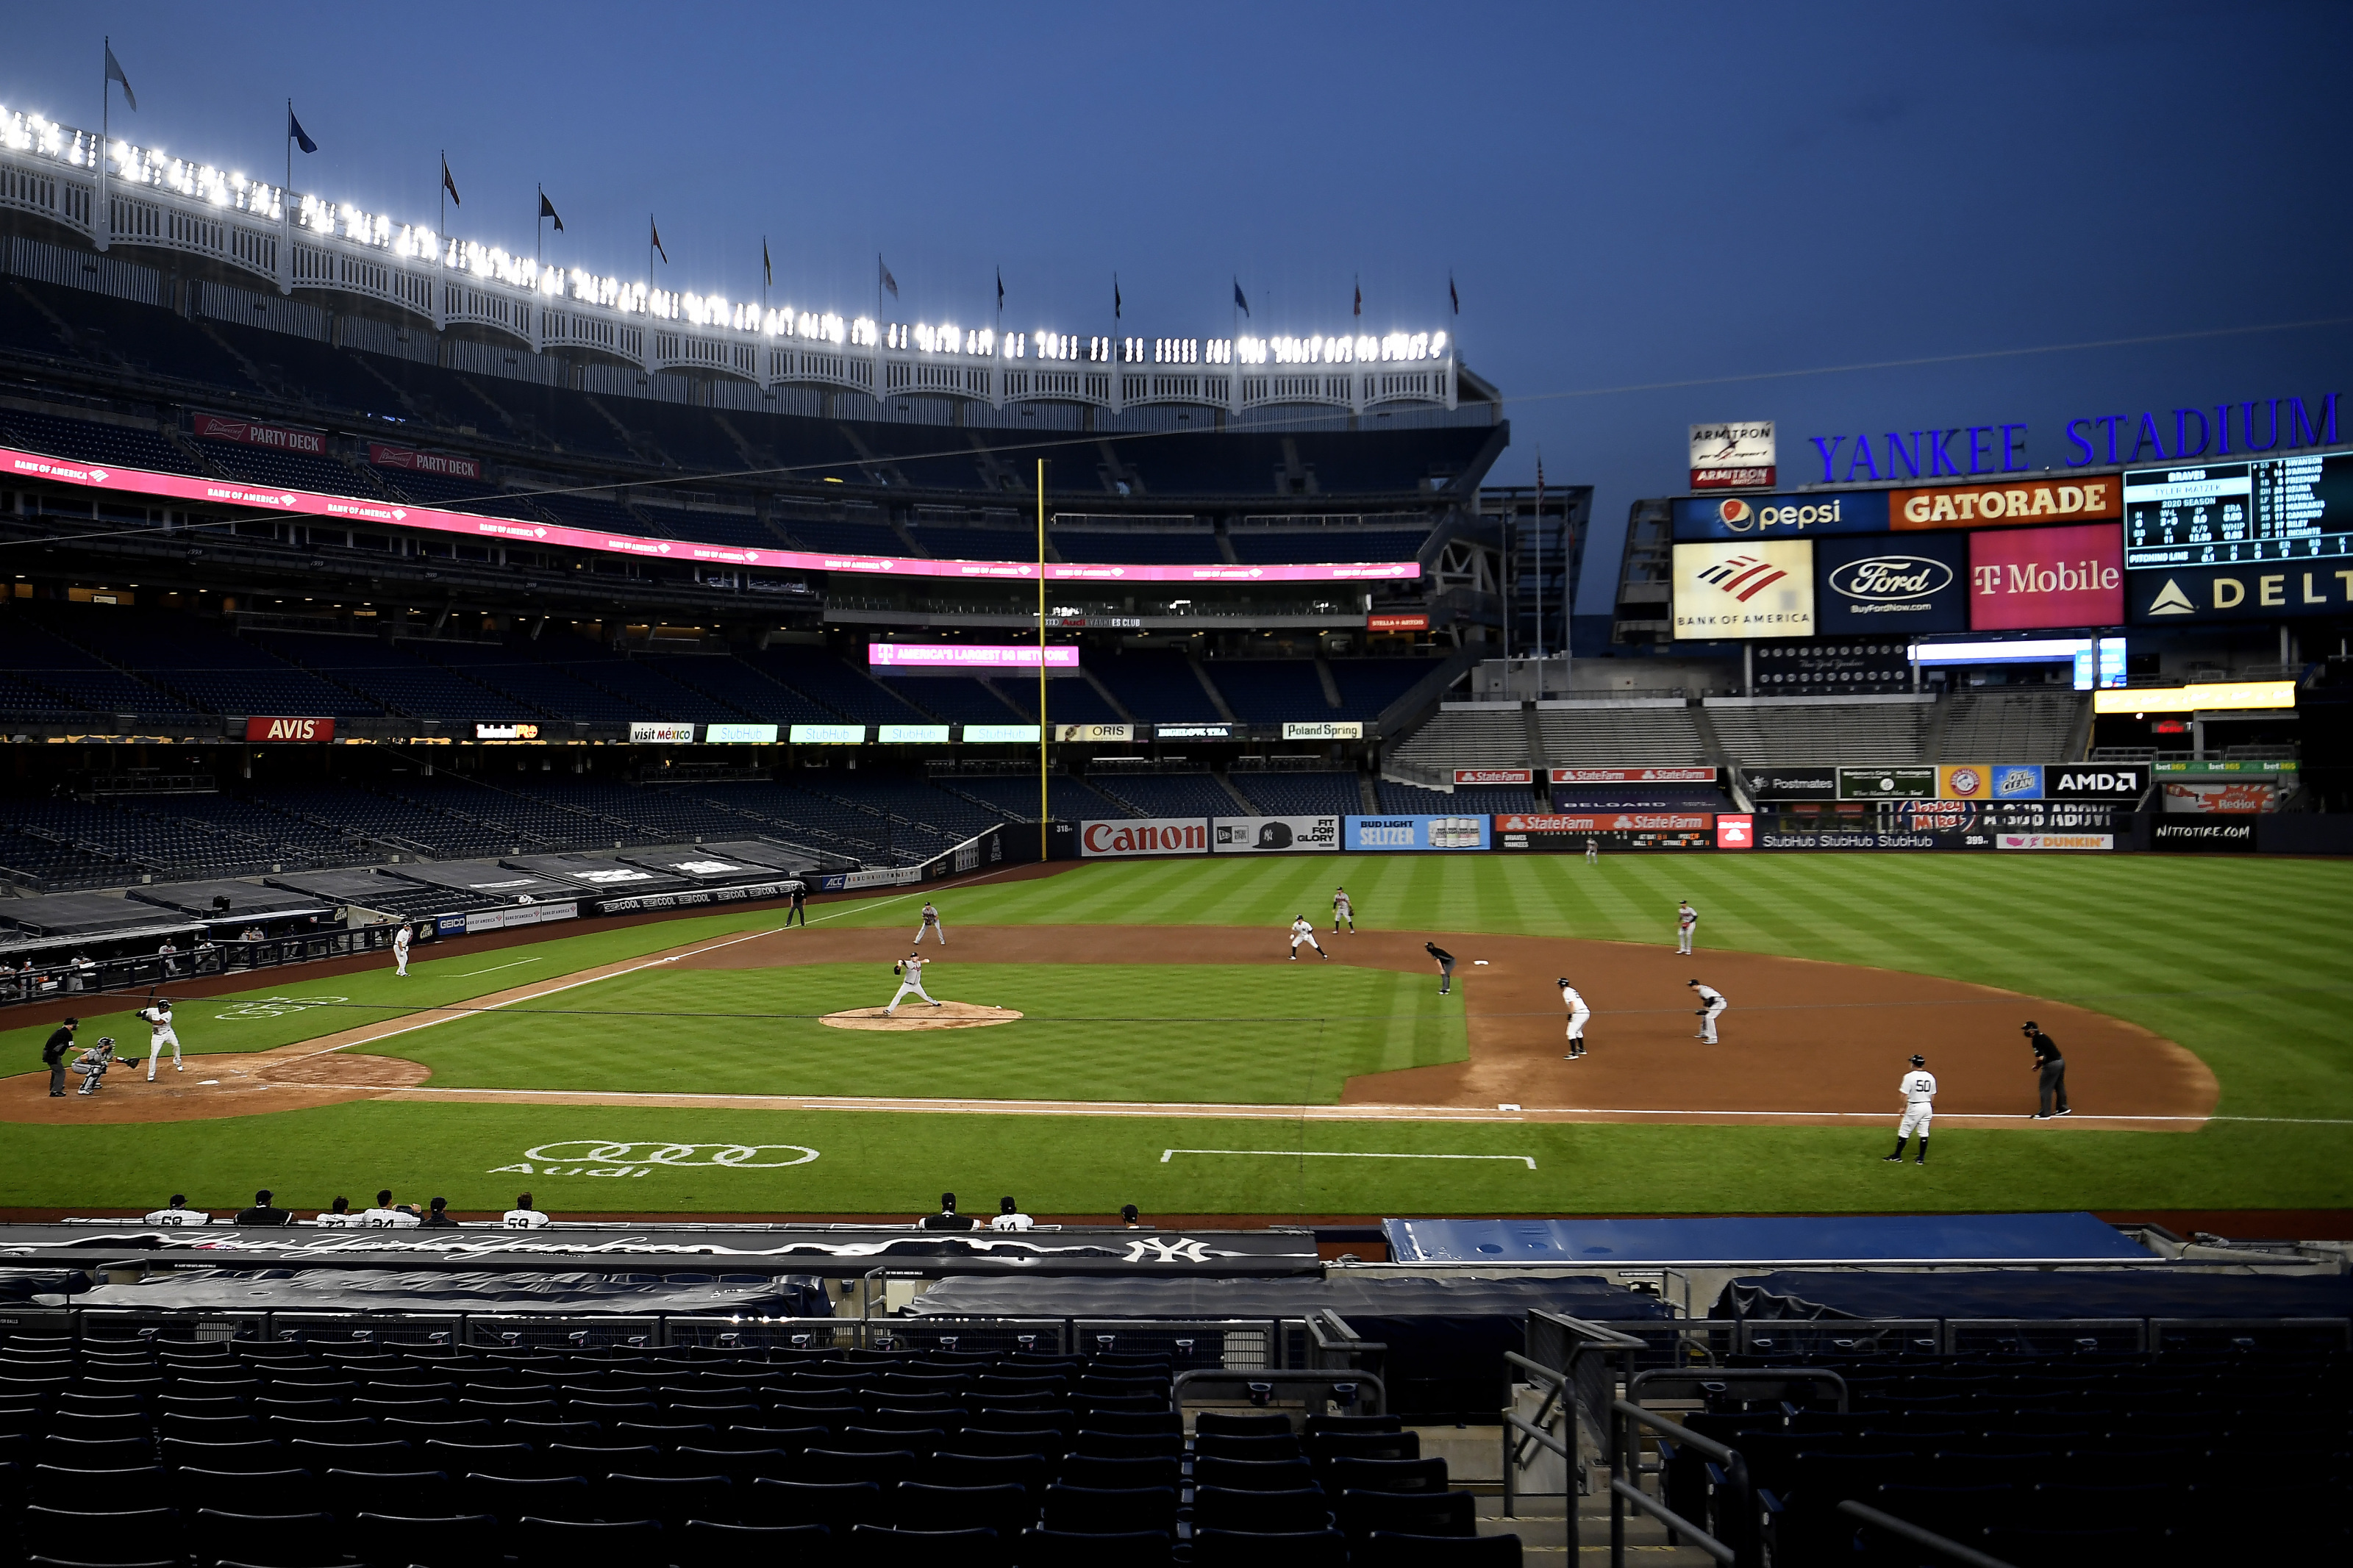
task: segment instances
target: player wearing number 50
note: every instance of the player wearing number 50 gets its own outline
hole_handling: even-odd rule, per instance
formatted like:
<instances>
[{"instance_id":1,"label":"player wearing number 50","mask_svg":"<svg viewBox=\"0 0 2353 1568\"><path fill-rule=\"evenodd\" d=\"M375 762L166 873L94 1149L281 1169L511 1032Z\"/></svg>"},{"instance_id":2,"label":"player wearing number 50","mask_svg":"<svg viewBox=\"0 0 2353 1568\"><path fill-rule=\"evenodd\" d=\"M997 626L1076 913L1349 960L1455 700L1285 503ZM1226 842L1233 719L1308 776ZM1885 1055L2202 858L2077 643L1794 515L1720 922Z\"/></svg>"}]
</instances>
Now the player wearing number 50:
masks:
<instances>
[{"instance_id":1,"label":"player wearing number 50","mask_svg":"<svg viewBox=\"0 0 2353 1568\"><path fill-rule=\"evenodd\" d=\"M911 952L907 958L893 967L893 973L902 980L885 1013L886 1017L894 1016L896 1006L911 993L936 1007L943 1005L929 996L923 985L921 976L925 960Z\"/></svg>"},{"instance_id":2,"label":"player wearing number 50","mask_svg":"<svg viewBox=\"0 0 2353 1568\"><path fill-rule=\"evenodd\" d=\"M1933 1100L1937 1089L1934 1076L1926 1070L1925 1056L1915 1054L1909 1058L1911 1068L1899 1081L1899 1091L1905 1107L1899 1125L1894 1152L1883 1159L1887 1163L1901 1163L1905 1142L1916 1130L1918 1137L1917 1164L1925 1165L1933 1116Z\"/></svg>"}]
</instances>

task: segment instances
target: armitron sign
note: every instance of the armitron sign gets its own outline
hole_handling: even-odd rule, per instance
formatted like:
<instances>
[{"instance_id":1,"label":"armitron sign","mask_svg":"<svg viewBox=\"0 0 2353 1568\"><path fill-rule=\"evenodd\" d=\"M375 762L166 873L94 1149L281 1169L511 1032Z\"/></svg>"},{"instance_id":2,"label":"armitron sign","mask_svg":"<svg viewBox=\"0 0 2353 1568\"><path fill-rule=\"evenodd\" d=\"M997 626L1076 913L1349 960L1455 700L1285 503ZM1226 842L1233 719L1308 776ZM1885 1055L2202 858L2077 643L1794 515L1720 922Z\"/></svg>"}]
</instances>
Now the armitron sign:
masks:
<instances>
[{"instance_id":1,"label":"armitron sign","mask_svg":"<svg viewBox=\"0 0 2353 1568\"><path fill-rule=\"evenodd\" d=\"M246 721L245 739L248 742L322 742L333 741L336 721L330 717L248 717Z\"/></svg>"}]
</instances>

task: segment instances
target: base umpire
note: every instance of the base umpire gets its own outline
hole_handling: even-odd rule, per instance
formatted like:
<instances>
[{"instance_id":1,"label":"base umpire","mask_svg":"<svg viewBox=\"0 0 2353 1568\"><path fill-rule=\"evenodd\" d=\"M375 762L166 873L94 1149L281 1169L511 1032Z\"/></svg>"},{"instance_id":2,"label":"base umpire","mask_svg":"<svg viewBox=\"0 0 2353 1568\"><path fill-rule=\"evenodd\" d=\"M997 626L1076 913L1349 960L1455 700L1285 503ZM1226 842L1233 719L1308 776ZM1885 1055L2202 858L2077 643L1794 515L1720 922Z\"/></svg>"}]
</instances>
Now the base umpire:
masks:
<instances>
[{"instance_id":1,"label":"base umpire","mask_svg":"<svg viewBox=\"0 0 2353 1568\"><path fill-rule=\"evenodd\" d=\"M2022 1031L2033 1051L2033 1066L2039 1077L2039 1110L2034 1119L2051 1119L2054 1114L2060 1116L2072 1115L2065 1087L2065 1061L2054 1041L2031 1020L2022 1026Z\"/></svg>"}]
</instances>

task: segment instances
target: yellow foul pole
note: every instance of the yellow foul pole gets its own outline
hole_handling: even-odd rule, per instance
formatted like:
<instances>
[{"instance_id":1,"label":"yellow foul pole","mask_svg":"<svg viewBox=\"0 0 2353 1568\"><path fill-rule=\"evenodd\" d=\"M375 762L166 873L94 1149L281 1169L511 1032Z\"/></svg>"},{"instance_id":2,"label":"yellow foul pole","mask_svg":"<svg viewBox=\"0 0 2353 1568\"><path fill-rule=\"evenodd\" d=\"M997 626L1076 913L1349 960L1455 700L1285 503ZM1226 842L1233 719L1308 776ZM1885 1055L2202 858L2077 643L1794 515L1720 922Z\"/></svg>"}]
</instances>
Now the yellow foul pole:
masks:
<instances>
[{"instance_id":1,"label":"yellow foul pole","mask_svg":"<svg viewBox=\"0 0 2353 1568\"><path fill-rule=\"evenodd\" d=\"M1040 791L1040 863L1048 858L1049 780L1046 648L1045 509L1045 461L1041 457L1037 463L1037 533L1039 693Z\"/></svg>"}]
</instances>

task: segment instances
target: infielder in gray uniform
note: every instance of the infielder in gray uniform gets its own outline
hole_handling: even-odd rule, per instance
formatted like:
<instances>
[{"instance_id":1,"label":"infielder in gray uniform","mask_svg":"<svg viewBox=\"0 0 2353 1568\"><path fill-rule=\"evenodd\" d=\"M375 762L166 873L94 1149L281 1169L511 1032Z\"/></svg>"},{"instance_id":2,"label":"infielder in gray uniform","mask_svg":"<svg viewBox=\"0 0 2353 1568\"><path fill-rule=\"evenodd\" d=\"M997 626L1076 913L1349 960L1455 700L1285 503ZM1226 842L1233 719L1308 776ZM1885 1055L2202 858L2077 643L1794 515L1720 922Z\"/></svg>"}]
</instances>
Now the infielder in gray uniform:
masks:
<instances>
[{"instance_id":1,"label":"infielder in gray uniform","mask_svg":"<svg viewBox=\"0 0 2353 1568\"><path fill-rule=\"evenodd\" d=\"M918 946L926 931L932 932L939 945L945 945L944 929L936 908L928 900L923 907L921 913L921 922L913 940Z\"/></svg>"}]
</instances>

